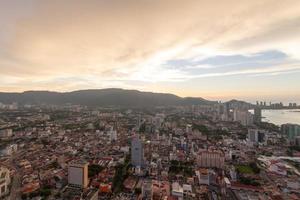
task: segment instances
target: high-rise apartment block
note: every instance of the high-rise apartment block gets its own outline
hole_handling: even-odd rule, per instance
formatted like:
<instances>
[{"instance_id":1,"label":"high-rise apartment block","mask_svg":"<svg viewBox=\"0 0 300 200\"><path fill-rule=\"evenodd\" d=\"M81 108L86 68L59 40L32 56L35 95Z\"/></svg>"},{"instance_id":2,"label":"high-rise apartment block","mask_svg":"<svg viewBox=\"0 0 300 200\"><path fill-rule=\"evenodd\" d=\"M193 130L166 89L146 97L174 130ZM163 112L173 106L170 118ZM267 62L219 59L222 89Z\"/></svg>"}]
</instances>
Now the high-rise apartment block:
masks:
<instances>
[{"instance_id":1,"label":"high-rise apartment block","mask_svg":"<svg viewBox=\"0 0 300 200\"><path fill-rule=\"evenodd\" d=\"M248 129L248 141L255 143L259 143L257 142L262 143L264 141L265 135L264 131L257 129Z\"/></svg>"},{"instance_id":2,"label":"high-rise apartment block","mask_svg":"<svg viewBox=\"0 0 300 200\"><path fill-rule=\"evenodd\" d=\"M262 115L262 111L260 107L255 107L254 110L254 123L258 124L261 123Z\"/></svg>"},{"instance_id":3,"label":"high-rise apartment block","mask_svg":"<svg viewBox=\"0 0 300 200\"><path fill-rule=\"evenodd\" d=\"M70 186L72 186L82 188L87 188L88 184L88 163L83 161L79 161L81 162L77 162L71 163L68 167L68 182Z\"/></svg>"},{"instance_id":4,"label":"high-rise apartment block","mask_svg":"<svg viewBox=\"0 0 300 200\"><path fill-rule=\"evenodd\" d=\"M251 113L247 110L243 110L235 109L233 113L234 122L235 121L240 122L242 125L247 126L252 125L253 123L253 114Z\"/></svg>"},{"instance_id":5,"label":"high-rise apartment block","mask_svg":"<svg viewBox=\"0 0 300 200\"><path fill-rule=\"evenodd\" d=\"M143 161L144 155L143 145L141 141L138 136L134 136L132 139L131 144L131 162L133 166L137 167L141 167L143 165Z\"/></svg>"},{"instance_id":6,"label":"high-rise apartment block","mask_svg":"<svg viewBox=\"0 0 300 200\"><path fill-rule=\"evenodd\" d=\"M284 124L281 126L281 130L282 134L286 135L287 136L289 140L293 140L298 136L300 136L300 125L296 124L291 124L287 123L289 124Z\"/></svg>"}]
</instances>

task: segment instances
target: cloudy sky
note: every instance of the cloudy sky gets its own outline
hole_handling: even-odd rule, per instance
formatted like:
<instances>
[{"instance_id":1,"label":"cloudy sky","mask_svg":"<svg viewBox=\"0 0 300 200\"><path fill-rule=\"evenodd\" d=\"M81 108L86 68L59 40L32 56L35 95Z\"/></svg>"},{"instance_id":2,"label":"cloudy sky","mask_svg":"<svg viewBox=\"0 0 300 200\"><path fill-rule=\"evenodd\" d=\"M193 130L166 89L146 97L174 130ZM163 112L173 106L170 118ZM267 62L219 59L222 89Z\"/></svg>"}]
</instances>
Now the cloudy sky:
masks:
<instances>
[{"instance_id":1,"label":"cloudy sky","mask_svg":"<svg viewBox=\"0 0 300 200\"><path fill-rule=\"evenodd\" d=\"M285 101L296 101L300 103L300 0L294 0L190 0L25 0L0 0L0 91L48 90L57 91L69 91L83 89L116 87L148 91L173 93L182 96L192 96L223 100L235 98L251 101L260 100Z\"/></svg>"}]
</instances>

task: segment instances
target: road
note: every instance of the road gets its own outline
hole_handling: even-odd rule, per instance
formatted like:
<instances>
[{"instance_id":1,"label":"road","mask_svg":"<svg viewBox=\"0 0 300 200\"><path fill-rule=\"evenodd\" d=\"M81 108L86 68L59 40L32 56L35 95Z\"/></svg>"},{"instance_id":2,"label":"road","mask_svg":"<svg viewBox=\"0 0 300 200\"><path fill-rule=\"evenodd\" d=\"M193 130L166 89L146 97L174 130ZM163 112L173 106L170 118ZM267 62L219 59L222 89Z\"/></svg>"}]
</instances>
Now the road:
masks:
<instances>
[{"instance_id":1,"label":"road","mask_svg":"<svg viewBox=\"0 0 300 200\"><path fill-rule=\"evenodd\" d=\"M226 199L237 200L237 199L233 192L230 188L227 188L226 191L226 193L227 191L226 196L221 196L221 199ZM211 192L212 190L212 194L219 194L221 193L220 189L221 188L215 185L209 185L208 187ZM213 196L214 200L216 196Z\"/></svg>"},{"instance_id":2,"label":"road","mask_svg":"<svg viewBox=\"0 0 300 200\"><path fill-rule=\"evenodd\" d=\"M261 170L260 172L260 176L265 180L266 180L272 184L276 185L276 184L268 175L264 170Z\"/></svg>"},{"instance_id":3,"label":"road","mask_svg":"<svg viewBox=\"0 0 300 200\"><path fill-rule=\"evenodd\" d=\"M20 200L21 198L20 193L20 189L21 183L20 176L16 171L16 173L13 178L11 189L10 193L9 200Z\"/></svg>"},{"instance_id":4,"label":"road","mask_svg":"<svg viewBox=\"0 0 300 200\"><path fill-rule=\"evenodd\" d=\"M8 162L7 165L8 167L13 169L15 172L12 176L12 181L11 185L10 194L7 199L8 200L20 200L21 198L20 190L21 188L21 179L20 170L18 170L18 168L15 162L14 162L19 154L20 152L13 154L9 160L9 164Z\"/></svg>"}]
</instances>

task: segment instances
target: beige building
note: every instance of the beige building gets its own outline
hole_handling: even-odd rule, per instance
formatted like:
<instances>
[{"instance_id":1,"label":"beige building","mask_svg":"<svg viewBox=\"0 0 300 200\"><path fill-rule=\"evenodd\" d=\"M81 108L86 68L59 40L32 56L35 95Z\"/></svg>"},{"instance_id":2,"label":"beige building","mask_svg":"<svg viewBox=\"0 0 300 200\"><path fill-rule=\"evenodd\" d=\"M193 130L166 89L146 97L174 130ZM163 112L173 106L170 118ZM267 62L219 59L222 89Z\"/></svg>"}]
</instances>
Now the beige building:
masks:
<instances>
[{"instance_id":1,"label":"beige building","mask_svg":"<svg viewBox=\"0 0 300 200\"><path fill-rule=\"evenodd\" d=\"M87 188L88 184L88 163L86 162L80 161L82 162L76 162L69 164L68 169L68 182L70 186L78 187L83 188Z\"/></svg>"}]
</instances>

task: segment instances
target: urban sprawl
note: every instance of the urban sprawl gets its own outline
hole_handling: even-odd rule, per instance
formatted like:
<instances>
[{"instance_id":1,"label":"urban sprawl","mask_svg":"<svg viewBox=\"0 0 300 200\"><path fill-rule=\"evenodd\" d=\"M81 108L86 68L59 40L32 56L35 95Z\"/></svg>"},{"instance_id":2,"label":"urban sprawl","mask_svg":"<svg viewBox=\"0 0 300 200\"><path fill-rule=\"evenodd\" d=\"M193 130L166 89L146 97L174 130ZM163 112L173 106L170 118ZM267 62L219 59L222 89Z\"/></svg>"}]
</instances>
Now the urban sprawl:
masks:
<instances>
[{"instance_id":1,"label":"urban sprawl","mask_svg":"<svg viewBox=\"0 0 300 200\"><path fill-rule=\"evenodd\" d=\"M0 199L11 200L19 199L98 200L191 200L206 199L261 200L300 199L300 124L285 124L278 126L262 121L262 108L282 108L282 104L267 105L261 102L253 105L238 101L230 102L207 105L136 108L111 107L105 108L93 108L77 105L36 105L0 104ZM295 103L287 107L298 107Z\"/></svg>"}]
</instances>

